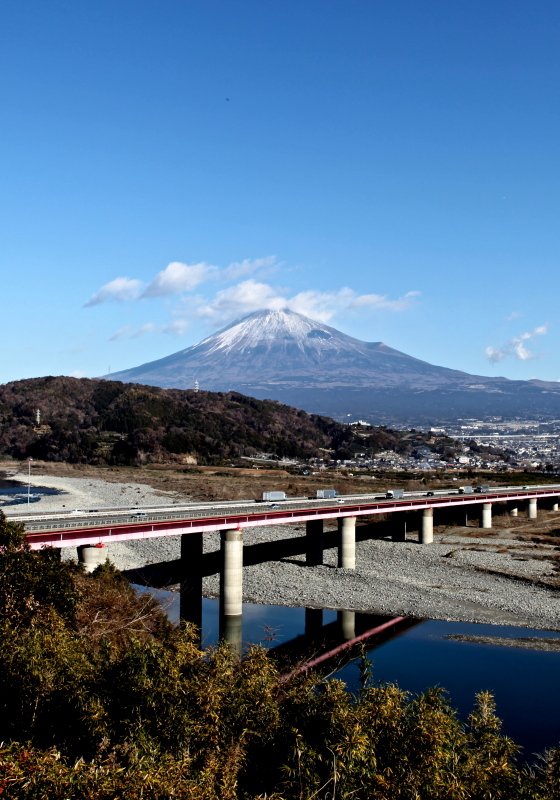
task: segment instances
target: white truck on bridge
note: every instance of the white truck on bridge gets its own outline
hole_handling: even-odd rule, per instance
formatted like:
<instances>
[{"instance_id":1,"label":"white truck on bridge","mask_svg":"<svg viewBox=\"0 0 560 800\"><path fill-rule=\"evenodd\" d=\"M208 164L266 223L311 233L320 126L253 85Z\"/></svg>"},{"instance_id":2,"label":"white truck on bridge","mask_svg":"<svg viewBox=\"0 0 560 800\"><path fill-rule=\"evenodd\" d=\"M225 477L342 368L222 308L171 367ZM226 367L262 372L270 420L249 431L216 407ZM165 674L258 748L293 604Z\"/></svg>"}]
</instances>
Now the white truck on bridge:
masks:
<instances>
[{"instance_id":1,"label":"white truck on bridge","mask_svg":"<svg viewBox=\"0 0 560 800\"><path fill-rule=\"evenodd\" d=\"M270 491L266 492L263 492L263 501L277 501L286 500L286 496L285 492L281 491Z\"/></svg>"}]
</instances>

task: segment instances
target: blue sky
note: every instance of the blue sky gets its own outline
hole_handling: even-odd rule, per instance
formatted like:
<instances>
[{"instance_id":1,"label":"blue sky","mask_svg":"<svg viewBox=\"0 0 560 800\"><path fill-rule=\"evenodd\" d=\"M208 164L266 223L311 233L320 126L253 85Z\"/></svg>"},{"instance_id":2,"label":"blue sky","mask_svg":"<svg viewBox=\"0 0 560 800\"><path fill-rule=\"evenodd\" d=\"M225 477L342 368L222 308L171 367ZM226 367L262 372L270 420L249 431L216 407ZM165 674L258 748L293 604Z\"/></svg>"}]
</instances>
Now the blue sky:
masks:
<instances>
[{"instance_id":1,"label":"blue sky","mask_svg":"<svg viewBox=\"0 0 560 800\"><path fill-rule=\"evenodd\" d=\"M560 184L559 63L560 6L556 1L334 0L203 0L102 0L77 2L5 0L0 10L1 99L0 202L3 355L0 382L54 373L94 376L131 367L185 348L242 314L260 307L292 307L364 340L381 341L431 362L480 374L560 380L560 316L558 294Z\"/></svg>"}]
</instances>

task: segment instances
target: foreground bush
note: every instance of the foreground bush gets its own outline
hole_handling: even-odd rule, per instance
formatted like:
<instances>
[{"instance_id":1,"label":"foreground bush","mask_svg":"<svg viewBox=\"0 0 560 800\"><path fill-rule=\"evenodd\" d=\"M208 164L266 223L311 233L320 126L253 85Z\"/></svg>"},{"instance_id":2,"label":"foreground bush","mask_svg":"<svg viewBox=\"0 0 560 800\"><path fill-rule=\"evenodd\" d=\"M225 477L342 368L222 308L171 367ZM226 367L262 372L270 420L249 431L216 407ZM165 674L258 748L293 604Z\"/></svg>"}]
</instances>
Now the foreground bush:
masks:
<instances>
[{"instance_id":1,"label":"foreground bush","mask_svg":"<svg viewBox=\"0 0 560 800\"><path fill-rule=\"evenodd\" d=\"M351 696L339 681L304 675L283 681L276 663L261 649L254 647L240 663L226 646L202 653L190 626L172 630L154 601L138 598L115 569L104 566L88 577L75 565L61 564L53 552L33 553L23 545L22 530L0 518L0 742L0 797L22 800L92 798L190 798L204 800L263 797L293 800L318 798L393 799L560 798L560 751L552 751L534 771L516 763L517 746L501 733L491 696L482 692L467 723L460 723L441 690L431 690L413 699L393 685L373 685L364 674L364 687L358 697Z\"/></svg>"}]
</instances>

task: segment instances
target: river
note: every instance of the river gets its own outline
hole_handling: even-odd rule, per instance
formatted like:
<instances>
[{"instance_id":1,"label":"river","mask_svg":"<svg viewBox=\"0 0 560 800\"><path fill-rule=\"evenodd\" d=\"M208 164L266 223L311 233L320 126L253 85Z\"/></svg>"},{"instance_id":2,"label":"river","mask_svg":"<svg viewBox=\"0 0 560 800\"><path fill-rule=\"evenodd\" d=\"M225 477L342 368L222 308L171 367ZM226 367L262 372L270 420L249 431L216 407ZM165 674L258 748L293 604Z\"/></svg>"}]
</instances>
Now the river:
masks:
<instances>
[{"instance_id":1,"label":"river","mask_svg":"<svg viewBox=\"0 0 560 800\"><path fill-rule=\"evenodd\" d=\"M412 693L419 693L431 686L440 686L448 690L450 702L464 720L472 709L475 693L488 689L495 696L498 716L503 720L503 731L523 747L522 757L532 763L534 754L560 744L560 693L558 685L560 670L560 633L524 628L428 620L407 620L384 634L365 641L374 681L391 682ZM321 636L327 648L345 639L341 632L342 613L331 609L315 610L244 603L241 635L244 646L257 642L287 658L299 658L307 643L309 653L316 653ZM219 638L219 600L203 598L202 642L205 647L216 644ZM344 664L335 673L354 692L360 685L356 650L349 652ZM177 624L179 618L179 596L171 591L152 590L163 604L171 620ZM356 634L380 624L379 616L356 615ZM551 651L534 648L546 646L559 648ZM148 591L143 587L137 587L139 591ZM310 619L315 627L310 631Z\"/></svg>"},{"instance_id":2,"label":"river","mask_svg":"<svg viewBox=\"0 0 560 800\"><path fill-rule=\"evenodd\" d=\"M28 486L21 482L0 477L0 507L13 504L24 505L38 502L42 496L60 494L60 490L45 487L35 486Z\"/></svg>"}]
</instances>

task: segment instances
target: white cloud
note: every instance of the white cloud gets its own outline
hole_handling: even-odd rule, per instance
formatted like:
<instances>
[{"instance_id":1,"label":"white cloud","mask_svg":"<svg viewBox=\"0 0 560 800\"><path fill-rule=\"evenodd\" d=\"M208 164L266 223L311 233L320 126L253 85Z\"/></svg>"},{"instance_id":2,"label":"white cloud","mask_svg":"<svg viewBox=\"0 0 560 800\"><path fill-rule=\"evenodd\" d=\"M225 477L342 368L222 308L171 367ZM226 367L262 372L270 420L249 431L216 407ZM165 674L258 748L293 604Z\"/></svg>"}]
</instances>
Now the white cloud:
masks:
<instances>
[{"instance_id":1,"label":"white cloud","mask_svg":"<svg viewBox=\"0 0 560 800\"><path fill-rule=\"evenodd\" d=\"M177 336L183 335L190 326L191 323L187 319L178 318L173 321L167 325L161 328L162 332L170 335Z\"/></svg>"},{"instance_id":2,"label":"white cloud","mask_svg":"<svg viewBox=\"0 0 560 800\"><path fill-rule=\"evenodd\" d=\"M149 322L132 331L131 336L133 338L137 338L147 333L155 332L158 328L154 323Z\"/></svg>"},{"instance_id":3,"label":"white cloud","mask_svg":"<svg viewBox=\"0 0 560 800\"><path fill-rule=\"evenodd\" d=\"M109 341L115 341L124 338L137 338L147 333L155 332L159 329L154 323L148 322L138 328L134 328L128 325L116 331L109 339Z\"/></svg>"},{"instance_id":4,"label":"white cloud","mask_svg":"<svg viewBox=\"0 0 560 800\"><path fill-rule=\"evenodd\" d=\"M378 294L359 294L348 286L332 291L307 290L291 295L288 290L270 285L256 278L283 266L274 256L231 262L224 270L205 262L190 264L172 261L147 284L139 280L119 277L104 286L84 305L88 307L111 301L124 301L182 295L179 302L171 312L171 321L167 324L148 323L138 328L127 325L119 329L110 338L111 342L124 338L133 338L154 332L180 336L185 333L193 318L206 319L212 323L226 323L234 318L263 308L270 309L287 308L326 323L338 313L364 309L400 312L409 308L420 292L412 291L394 299ZM219 278L228 282L243 280L217 292L213 297L196 296L191 293L202 283Z\"/></svg>"},{"instance_id":5,"label":"white cloud","mask_svg":"<svg viewBox=\"0 0 560 800\"><path fill-rule=\"evenodd\" d=\"M546 335L549 325L542 325L537 327L532 331L524 333L517 337L514 337L499 348L495 348L490 346L485 349L485 354L491 363L499 363L509 356L512 356L522 361L535 359L541 357L543 353L537 354L528 349L525 343L538 336Z\"/></svg>"},{"instance_id":6,"label":"white cloud","mask_svg":"<svg viewBox=\"0 0 560 800\"><path fill-rule=\"evenodd\" d=\"M536 335L546 335L547 331L548 331L549 325L543 325L534 329L533 333L523 335L524 338L530 338Z\"/></svg>"},{"instance_id":7,"label":"white cloud","mask_svg":"<svg viewBox=\"0 0 560 800\"><path fill-rule=\"evenodd\" d=\"M253 275L258 272L270 272L272 268L277 268L281 265L276 262L276 256L271 256L252 260L246 259L240 262L234 262L222 271L221 276L224 281L233 281L248 275Z\"/></svg>"},{"instance_id":8,"label":"white cloud","mask_svg":"<svg viewBox=\"0 0 560 800\"><path fill-rule=\"evenodd\" d=\"M69 377L80 378L82 378L86 376L85 372L81 370L75 370L70 373L69 372Z\"/></svg>"},{"instance_id":9,"label":"white cloud","mask_svg":"<svg viewBox=\"0 0 560 800\"><path fill-rule=\"evenodd\" d=\"M345 287L337 291L322 292L313 290L304 291L290 297L287 292L275 289L268 284L249 279L232 287L219 291L211 302L201 303L194 308L189 309L189 313L210 320L224 322L247 313L264 308L273 309L287 308L326 323L334 316L342 311L364 307L402 311L409 307L412 300L420 292L410 292L396 300L389 300L386 296L376 295L359 295L352 289Z\"/></svg>"},{"instance_id":10,"label":"white cloud","mask_svg":"<svg viewBox=\"0 0 560 800\"><path fill-rule=\"evenodd\" d=\"M298 293L294 297L287 299L286 304L287 308L325 323L329 321L338 312L351 307L356 296L355 292L347 287L344 287L338 291L326 292L320 292L311 290Z\"/></svg>"},{"instance_id":11,"label":"white cloud","mask_svg":"<svg viewBox=\"0 0 560 800\"><path fill-rule=\"evenodd\" d=\"M168 297L192 291L202 283L219 277L228 282L259 272L270 271L281 266L273 255L263 258L251 259L231 263L224 271L205 262L190 264L179 262L171 262L146 285L143 281L126 277L119 277L105 285L85 303L84 307L95 306L111 300L122 302L145 298Z\"/></svg>"},{"instance_id":12,"label":"white cloud","mask_svg":"<svg viewBox=\"0 0 560 800\"><path fill-rule=\"evenodd\" d=\"M141 297L147 298L169 296L175 295L190 291L200 284L212 278L216 277L219 271L217 267L202 262L190 265L179 262L171 262L165 269L159 272L146 288Z\"/></svg>"},{"instance_id":13,"label":"white cloud","mask_svg":"<svg viewBox=\"0 0 560 800\"><path fill-rule=\"evenodd\" d=\"M266 284L257 282L251 278L235 286L219 291L211 302L199 306L195 312L198 317L204 317L210 319L226 319L263 308L285 308L286 302L285 298L279 296L273 288Z\"/></svg>"},{"instance_id":14,"label":"white cloud","mask_svg":"<svg viewBox=\"0 0 560 800\"><path fill-rule=\"evenodd\" d=\"M123 302L137 299L140 295L144 286L142 281L125 277L119 277L105 285L84 304L84 307L91 307L109 301L114 301Z\"/></svg>"},{"instance_id":15,"label":"white cloud","mask_svg":"<svg viewBox=\"0 0 560 800\"><path fill-rule=\"evenodd\" d=\"M366 306L378 309L386 309L394 311L400 311L405 310L410 306L413 299L422 293L416 290L408 292L395 300L390 300L384 295L371 294L358 296L354 299L350 307L357 308Z\"/></svg>"},{"instance_id":16,"label":"white cloud","mask_svg":"<svg viewBox=\"0 0 560 800\"><path fill-rule=\"evenodd\" d=\"M504 319L507 321L512 321L522 316L522 312L516 311L514 311Z\"/></svg>"},{"instance_id":17,"label":"white cloud","mask_svg":"<svg viewBox=\"0 0 560 800\"><path fill-rule=\"evenodd\" d=\"M116 341L127 336L131 330L130 326L126 326L119 329L109 338L109 341Z\"/></svg>"},{"instance_id":18,"label":"white cloud","mask_svg":"<svg viewBox=\"0 0 560 800\"><path fill-rule=\"evenodd\" d=\"M496 349L492 346L488 346L485 350L485 355L491 363L500 363L506 357L506 353L500 349Z\"/></svg>"},{"instance_id":19,"label":"white cloud","mask_svg":"<svg viewBox=\"0 0 560 800\"><path fill-rule=\"evenodd\" d=\"M146 334L153 333L164 333L175 336L184 334L186 330L190 327L190 322L184 319L180 318L168 324L163 326L155 324L151 322L145 324L137 328L130 326L125 326L114 333L109 339L109 341L116 341L123 338L138 338Z\"/></svg>"}]
</instances>

